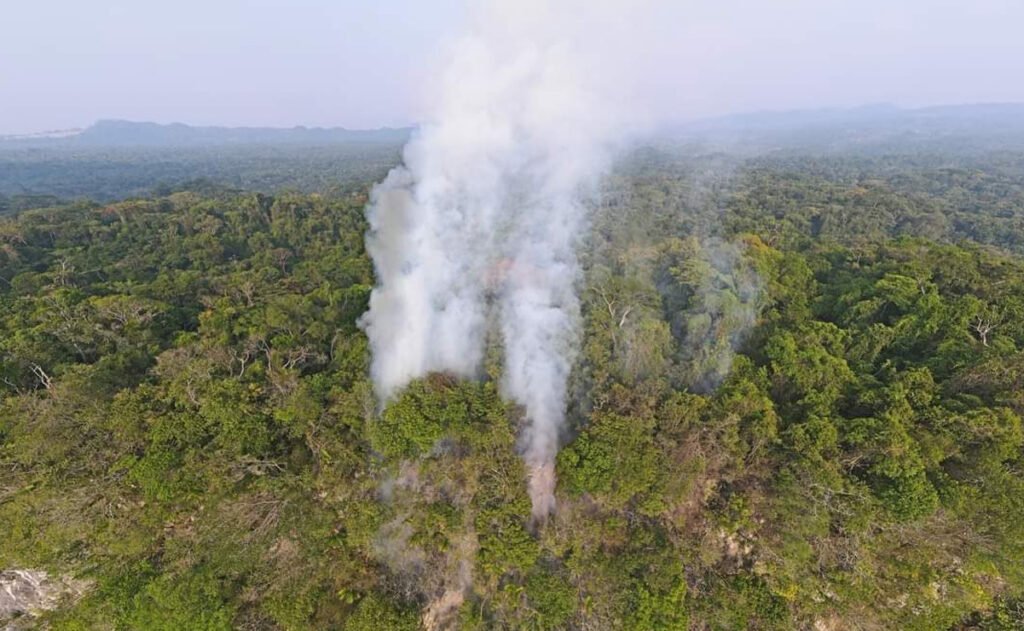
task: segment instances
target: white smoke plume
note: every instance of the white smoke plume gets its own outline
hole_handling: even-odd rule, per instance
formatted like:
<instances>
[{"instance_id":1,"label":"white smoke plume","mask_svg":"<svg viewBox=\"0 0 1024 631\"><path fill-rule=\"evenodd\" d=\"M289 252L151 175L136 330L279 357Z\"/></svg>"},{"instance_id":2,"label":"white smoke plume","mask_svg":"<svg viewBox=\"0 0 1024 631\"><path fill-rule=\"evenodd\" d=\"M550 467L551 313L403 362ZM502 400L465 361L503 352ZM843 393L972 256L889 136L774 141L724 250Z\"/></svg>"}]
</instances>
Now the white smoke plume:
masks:
<instances>
[{"instance_id":1,"label":"white smoke plume","mask_svg":"<svg viewBox=\"0 0 1024 631\"><path fill-rule=\"evenodd\" d=\"M374 189L368 214L371 229L367 244L379 279L362 322L373 349L371 371L379 397L385 402L411 380L437 370L473 378L480 370L488 327L496 323L504 346L503 394L524 408L529 426L521 440L536 517L542 518L553 509L553 466L566 409L566 387L578 344L579 316L577 247L586 227L586 200L609 163L612 144L623 128L592 52L602 43L577 10L588 5L591 17L618 14L602 3L493 0L480 5L469 33L454 46L439 83L440 95L430 117L404 150L404 162Z\"/></svg>"}]
</instances>

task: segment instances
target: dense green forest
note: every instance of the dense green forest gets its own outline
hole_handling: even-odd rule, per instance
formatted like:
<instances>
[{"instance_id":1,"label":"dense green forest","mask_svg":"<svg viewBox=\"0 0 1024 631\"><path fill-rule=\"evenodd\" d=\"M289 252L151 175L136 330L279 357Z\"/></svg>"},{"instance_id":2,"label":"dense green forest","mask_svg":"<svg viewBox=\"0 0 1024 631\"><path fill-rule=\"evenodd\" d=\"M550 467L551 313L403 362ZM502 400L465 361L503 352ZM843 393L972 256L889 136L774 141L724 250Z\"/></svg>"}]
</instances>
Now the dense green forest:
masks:
<instances>
[{"instance_id":1,"label":"dense green forest","mask_svg":"<svg viewBox=\"0 0 1024 631\"><path fill-rule=\"evenodd\" d=\"M0 144L0 215L62 200L88 199L106 203L128 197L168 194L184 187L194 189L211 186L266 193L287 189L303 192L337 193L337 189L350 187L381 179L400 157L401 144L397 142L349 143L320 145L219 145L192 147L168 146L89 146L68 148L8 147Z\"/></svg>"},{"instance_id":2,"label":"dense green forest","mask_svg":"<svg viewBox=\"0 0 1024 631\"><path fill-rule=\"evenodd\" d=\"M940 155L780 155L749 158L646 150L635 153L605 184L585 253L583 349L572 385L571 429L558 459L558 513L542 527L530 523L523 462L516 451L521 414L498 397L496 360L475 383L438 374L417 382L381 411L367 379L367 342L357 326L375 279L363 245L364 209L377 162L335 178L353 183L320 192L255 192L250 180L185 186L119 202L22 202L0 227L0 568L38 568L84 581L80 596L40 618L15 621L55 629L580 629L940 629L1024 629L1024 153L998 152L953 159Z\"/></svg>"}]
</instances>

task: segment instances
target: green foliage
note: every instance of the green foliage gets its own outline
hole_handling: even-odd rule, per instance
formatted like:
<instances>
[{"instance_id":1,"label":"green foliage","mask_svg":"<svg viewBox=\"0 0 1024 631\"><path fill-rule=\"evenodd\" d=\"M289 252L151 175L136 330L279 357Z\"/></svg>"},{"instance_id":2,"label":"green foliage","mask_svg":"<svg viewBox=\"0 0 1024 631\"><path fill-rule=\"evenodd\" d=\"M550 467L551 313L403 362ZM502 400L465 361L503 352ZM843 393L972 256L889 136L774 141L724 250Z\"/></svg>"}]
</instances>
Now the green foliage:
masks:
<instances>
[{"instance_id":1,"label":"green foliage","mask_svg":"<svg viewBox=\"0 0 1024 631\"><path fill-rule=\"evenodd\" d=\"M611 508L621 508L636 498L649 511L657 506L658 490L665 467L664 462L654 444L654 423L652 419L635 418L612 413L595 413L583 433L559 455L559 473L565 487L575 493L587 493L597 496Z\"/></svg>"},{"instance_id":2,"label":"green foliage","mask_svg":"<svg viewBox=\"0 0 1024 631\"><path fill-rule=\"evenodd\" d=\"M772 592L761 579L747 575L740 575L730 578L717 580L712 586L712 596L708 603L716 607L706 613L710 629L731 629L746 628L769 629L782 629L790 627L789 616L784 600Z\"/></svg>"},{"instance_id":3,"label":"green foliage","mask_svg":"<svg viewBox=\"0 0 1024 631\"><path fill-rule=\"evenodd\" d=\"M868 629L1017 628L1024 580L1024 262L1017 256L969 240L1020 250L1019 180L1003 157L977 157L978 169L938 168L926 158L771 158L738 165L729 182L670 158L647 157L615 174L595 215L582 277L582 340L557 470L557 511L545 521L532 519L526 469L516 444L527 418L500 396L500 347L492 343L479 381L437 374L416 380L382 408L369 383L367 342L357 325L374 283L364 246L366 187L335 196L232 193L208 187L101 205L86 202L28 210L0 226L0 533L0 567L38 567L91 580L84 597L40 622L67 629L414 629L427 622L443 628L760 629L816 628L851 621Z\"/></svg>"},{"instance_id":4,"label":"green foliage","mask_svg":"<svg viewBox=\"0 0 1024 631\"><path fill-rule=\"evenodd\" d=\"M524 585L526 600L533 613L529 626L536 629L564 629L576 609L576 593L565 577L541 571L535 571L527 577Z\"/></svg>"},{"instance_id":5,"label":"green foliage","mask_svg":"<svg viewBox=\"0 0 1024 631\"><path fill-rule=\"evenodd\" d=\"M478 557L478 563L486 575L498 576L513 568L530 568L540 555L540 548L526 529L524 514L504 508L493 508L480 511L476 519L475 527L480 539ZM518 508L526 508L522 504Z\"/></svg>"},{"instance_id":6,"label":"green foliage","mask_svg":"<svg viewBox=\"0 0 1024 631\"><path fill-rule=\"evenodd\" d=\"M182 576L166 575L147 584L134 598L126 622L130 628L149 629L156 631L168 631L184 629L195 629L199 631L217 631L231 629L232 612L224 598L223 587L212 576L200 571L191 571Z\"/></svg>"},{"instance_id":7,"label":"green foliage","mask_svg":"<svg viewBox=\"0 0 1024 631\"><path fill-rule=\"evenodd\" d=\"M430 382L422 381L413 384L402 393L401 397L386 408L379 421L373 424L370 431L375 448L385 455L391 457L409 457L428 452L444 437L463 428L470 419L470 409L462 394L472 387L439 377Z\"/></svg>"},{"instance_id":8,"label":"green foliage","mask_svg":"<svg viewBox=\"0 0 1024 631\"><path fill-rule=\"evenodd\" d=\"M344 628L348 631L376 631L384 629L399 631L412 631L419 628L417 617L414 610L399 606L376 594L369 594L360 600L352 616L348 618Z\"/></svg>"},{"instance_id":9,"label":"green foliage","mask_svg":"<svg viewBox=\"0 0 1024 631\"><path fill-rule=\"evenodd\" d=\"M1024 628L1024 601L1018 598L1000 598L990 611L971 615L964 623L961 628L973 631L1011 631L1017 629Z\"/></svg>"}]
</instances>

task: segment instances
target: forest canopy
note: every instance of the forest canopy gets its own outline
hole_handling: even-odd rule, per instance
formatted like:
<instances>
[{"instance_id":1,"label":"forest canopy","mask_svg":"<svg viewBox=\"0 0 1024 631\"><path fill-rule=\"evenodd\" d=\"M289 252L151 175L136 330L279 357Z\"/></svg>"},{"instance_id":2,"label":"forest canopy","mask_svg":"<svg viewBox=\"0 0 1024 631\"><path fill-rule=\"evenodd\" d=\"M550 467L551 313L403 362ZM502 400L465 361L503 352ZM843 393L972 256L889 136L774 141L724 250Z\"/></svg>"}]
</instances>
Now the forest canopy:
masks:
<instances>
[{"instance_id":1,"label":"forest canopy","mask_svg":"<svg viewBox=\"0 0 1024 631\"><path fill-rule=\"evenodd\" d=\"M499 393L500 347L492 345L481 380L461 380L439 373L417 381L381 410L369 384L367 342L358 325L375 280L363 243L369 188L395 154L342 163L290 162L296 175L268 182L253 174L171 185L149 194L112 189L75 202L77 187L0 198L0 309L0 568L36 568L87 582L79 597L35 621L55 629L854 629L1015 629L1024 623L1024 154L1014 152L865 154L783 152L747 158L662 148L636 151L605 183L584 250L582 354L574 371L570 423L557 463L557 512L543 528L532 523L517 439L524 418Z\"/></svg>"}]
</instances>

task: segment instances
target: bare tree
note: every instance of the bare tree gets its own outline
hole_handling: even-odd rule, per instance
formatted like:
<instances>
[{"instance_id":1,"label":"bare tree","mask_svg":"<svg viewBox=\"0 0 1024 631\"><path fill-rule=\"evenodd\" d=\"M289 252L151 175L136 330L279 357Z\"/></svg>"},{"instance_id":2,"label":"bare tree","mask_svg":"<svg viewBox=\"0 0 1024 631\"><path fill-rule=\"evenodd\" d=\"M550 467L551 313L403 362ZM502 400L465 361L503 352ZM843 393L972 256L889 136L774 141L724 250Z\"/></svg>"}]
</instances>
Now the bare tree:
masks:
<instances>
[{"instance_id":1,"label":"bare tree","mask_svg":"<svg viewBox=\"0 0 1024 631\"><path fill-rule=\"evenodd\" d=\"M984 313L977 315L972 323L972 327L978 335L980 340L984 346L988 346L989 335L1002 323L1000 317L991 313Z\"/></svg>"},{"instance_id":2,"label":"bare tree","mask_svg":"<svg viewBox=\"0 0 1024 631\"><path fill-rule=\"evenodd\" d=\"M66 258L62 258L59 262L57 270L54 273L54 285L61 286L69 286L73 285L72 279L75 269L74 265Z\"/></svg>"},{"instance_id":3,"label":"bare tree","mask_svg":"<svg viewBox=\"0 0 1024 631\"><path fill-rule=\"evenodd\" d=\"M29 365L32 372L43 386L48 390L52 388L52 378L40 365L33 362Z\"/></svg>"}]
</instances>

